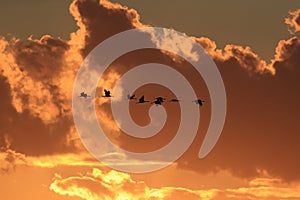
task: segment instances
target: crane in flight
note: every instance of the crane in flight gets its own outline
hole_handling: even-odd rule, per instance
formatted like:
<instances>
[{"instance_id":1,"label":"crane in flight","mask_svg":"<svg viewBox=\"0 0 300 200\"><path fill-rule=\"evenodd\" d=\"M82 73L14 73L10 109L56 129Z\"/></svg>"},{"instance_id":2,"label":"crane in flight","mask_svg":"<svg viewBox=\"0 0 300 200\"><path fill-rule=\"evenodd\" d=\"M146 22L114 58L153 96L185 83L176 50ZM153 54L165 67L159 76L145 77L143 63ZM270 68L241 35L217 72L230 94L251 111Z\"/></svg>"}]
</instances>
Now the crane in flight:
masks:
<instances>
[{"instance_id":1,"label":"crane in flight","mask_svg":"<svg viewBox=\"0 0 300 200\"><path fill-rule=\"evenodd\" d=\"M206 102L204 100L198 99L194 101L192 102L194 102L200 106L203 106L203 102Z\"/></svg>"},{"instance_id":2,"label":"crane in flight","mask_svg":"<svg viewBox=\"0 0 300 200\"><path fill-rule=\"evenodd\" d=\"M161 103L165 101L165 98L164 98L160 96L161 97L156 97L156 99L155 97L156 101L160 101Z\"/></svg>"},{"instance_id":3,"label":"crane in flight","mask_svg":"<svg viewBox=\"0 0 300 200\"><path fill-rule=\"evenodd\" d=\"M87 98L88 97L92 97L90 95L86 95L88 94L84 92L81 92L79 97Z\"/></svg>"},{"instance_id":4,"label":"crane in flight","mask_svg":"<svg viewBox=\"0 0 300 200\"><path fill-rule=\"evenodd\" d=\"M137 103L137 104L146 103L144 102L148 102L150 101L146 101L144 95L140 98L139 99Z\"/></svg>"},{"instance_id":5,"label":"crane in flight","mask_svg":"<svg viewBox=\"0 0 300 200\"><path fill-rule=\"evenodd\" d=\"M111 94L112 93L108 90L104 89L104 96L102 97L112 97Z\"/></svg>"},{"instance_id":6,"label":"crane in flight","mask_svg":"<svg viewBox=\"0 0 300 200\"><path fill-rule=\"evenodd\" d=\"M179 102L181 100L176 99L173 99L169 100L169 102Z\"/></svg>"},{"instance_id":7,"label":"crane in flight","mask_svg":"<svg viewBox=\"0 0 300 200\"><path fill-rule=\"evenodd\" d=\"M128 94L127 96L128 100L131 100L136 99L135 94L132 95Z\"/></svg>"},{"instance_id":8,"label":"crane in flight","mask_svg":"<svg viewBox=\"0 0 300 200\"><path fill-rule=\"evenodd\" d=\"M157 105L161 105L165 100L166 99L162 97L159 97L155 98L156 99L152 102L150 103L154 103L157 107Z\"/></svg>"}]
</instances>

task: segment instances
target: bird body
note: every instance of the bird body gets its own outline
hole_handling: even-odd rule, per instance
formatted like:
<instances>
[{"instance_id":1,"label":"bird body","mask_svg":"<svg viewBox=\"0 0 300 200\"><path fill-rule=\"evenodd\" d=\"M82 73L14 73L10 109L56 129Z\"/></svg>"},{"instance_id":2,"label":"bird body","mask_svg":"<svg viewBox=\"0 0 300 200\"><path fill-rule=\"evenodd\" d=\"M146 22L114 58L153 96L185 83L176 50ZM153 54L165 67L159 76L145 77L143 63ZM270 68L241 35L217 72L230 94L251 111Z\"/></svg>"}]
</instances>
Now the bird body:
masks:
<instances>
[{"instance_id":1,"label":"bird body","mask_svg":"<svg viewBox=\"0 0 300 200\"><path fill-rule=\"evenodd\" d=\"M81 92L79 97L82 97L84 98L91 97L86 94L88 93Z\"/></svg>"},{"instance_id":2,"label":"bird body","mask_svg":"<svg viewBox=\"0 0 300 200\"><path fill-rule=\"evenodd\" d=\"M156 101L164 102L166 100L162 97L158 97L157 96Z\"/></svg>"},{"instance_id":3,"label":"bird body","mask_svg":"<svg viewBox=\"0 0 300 200\"><path fill-rule=\"evenodd\" d=\"M144 95L138 100L137 104L138 103L139 104L147 102L148 102L150 101L146 101Z\"/></svg>"},{"instance_id":4,"label":"bird body","mask_svg":"<svg viewBox=\"0 0 300 200\"><path fill-rule=\"evenodd\" d=\"M156 99L154 102L151 103L154 103L157 107L157 105L161 105L162 103L162 101Z\"/></svg>"},{"instance_id":5,"label":"bird body","mask_svg":"<svg viewBox=\"0 0 300 200\"><path fill-rule=\"evenodd\" d=\"M104 89L104 96L102 97L111 97L111 92L108 90Z\"/></svg>"},{"instance_id":6,"label":"bird body","mask_svg":"<svg viewBox=\"0 0 300 200\"><path fill-rule=\"evenodd\" d=\"M203 106L203 102L206 102L204 100L198 99L194 101L192 102L194 102L200 106Z\"/></svg>"},{"instance_id":7,"label":"bird body","mask_svg":"<svg viewBox=\"0 0 300 200\"><path fill-rule=\"evenodd\" d=\"M131 95L128 94L127 96L128 100L131 100L136 99L135 94Z\"/></svg>"},{"instance_id":8,"label":"bird body","mask_svg":"<svg viewBox=\"0 0 300 200\"><path fill-rule=\"evenodd\" d=\"M181 100L176 99L172 99L168 102L179 102Z\"/></svg>"},{"instance_id":9,"label":"bird body","mask_svg":"<svg viewBox=\"0 0 300 200\"><path fill-rule=\"evenodd\" d=\"M150 103L153 103L157 105L160 105L166 100L162 97L158 97L154 99L156 100Z\"/></svg>"}]
</instances>

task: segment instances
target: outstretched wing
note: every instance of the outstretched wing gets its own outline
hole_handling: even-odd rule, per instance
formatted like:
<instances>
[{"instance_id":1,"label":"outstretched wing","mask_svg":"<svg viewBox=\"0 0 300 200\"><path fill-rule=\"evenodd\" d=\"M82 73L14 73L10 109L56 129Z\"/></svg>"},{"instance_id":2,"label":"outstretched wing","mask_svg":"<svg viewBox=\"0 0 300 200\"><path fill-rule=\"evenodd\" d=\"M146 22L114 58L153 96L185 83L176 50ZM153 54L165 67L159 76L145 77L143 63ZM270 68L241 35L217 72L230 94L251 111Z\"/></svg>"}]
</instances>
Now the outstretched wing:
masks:
<instances>
[{"instance_id":1,"label":"outstretched wing","mask_svg":"<svg viewBox=\"0 0 300 200\"><path fill-rule=\"evenodd\" d=\"M144 94L139 100L140 102L144 102L144 97L145 99Z\"/></svg>"},{"instance_id":2,"label":"outstretched wing","mask_svg":"<svg viewBox=\"0 0 300 200\"><path fill-rule=\"evenodd\" d=\"M202 106L204 104L202 103L206 101L199 99L197 100L199 105Z\"/></svg>"},{"instance_id":3,"label":"outstretched wing","mask_svg":"<svg viewBox=\"0 0 300 200\"><path fill-rule=\"evenodd\" d=\"M110 91L105 89L104 88L105 95L108 96L110 95Z\"/></svg>"}]
</instances>

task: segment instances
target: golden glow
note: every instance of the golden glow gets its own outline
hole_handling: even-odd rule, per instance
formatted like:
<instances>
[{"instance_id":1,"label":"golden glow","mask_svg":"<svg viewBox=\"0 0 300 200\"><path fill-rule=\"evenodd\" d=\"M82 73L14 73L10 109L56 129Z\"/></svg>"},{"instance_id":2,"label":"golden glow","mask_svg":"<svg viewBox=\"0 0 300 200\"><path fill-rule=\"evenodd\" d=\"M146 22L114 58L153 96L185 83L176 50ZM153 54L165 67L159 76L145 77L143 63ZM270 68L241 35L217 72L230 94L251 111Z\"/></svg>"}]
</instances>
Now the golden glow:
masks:
<instances>
[{"instance_id":1,"label":"golden glow","mask_svg":"<svg viewBox=\"0 0 300 200\"><path fill-rule=\"evenodd\" d=\"M300 186L298 169L295 164L299 149L297 145L299 126L293 129L299 116L299 97L297 92L299 88L299 51L300 41L297 36L282 39L276 46L273 59L269 61L264 60L249 47L229 44L222 49L218 49L216 42L204 37L194 39L202 45L218 64L227 81L226 86L229 92L230 104L228 129L210 157L195 163L194 152L199 151L193 146L173 166L154 173L141 176L110 170L91 156L82 145L72 121L72 98L73 81L85 55L97 44L113 34L136 27L146 26L140 22L137 11L105 0L96 1L74 0L70 7L70 11L77 23L78 30L70 34L70 40L63 40L46 35L38 39L29 38L25 40L0 38L0 78L1 83L0 136L0 199L7 200L61 199L66 200L158 200L162 199L207 200L269 200L300 199ZM119 128L115 126L114 119L103 109L98 109L97 113L108 129L115 133L114 144L120 144L119 135ZM116 71L111 70L98 82L102 89L111 89L121 75ZM299 22L300 9L289 13L291 17L284 19L292 34L300 31ZM175 39L188 56L195 57L192 46L177 38L169 38L162 46L173 45ZM159 163L123 162L118 152L102 156L108 160L118 161L118 165L146 165ZM195 179L210 172L216 173L208 176L216 182ZM104 106L108 100L104 98L96 98L96 104ZM255 166L264 166L263 173L255 173ZM250 98L254 106L249 109L244 103ZM264 111L262 117L266 122L256 116L260 110ZM285 183L291 176L295 183ZM120 98L120 91L114 94L114 98ZM285 101L286 105L278 106L278 102ZM163 51L162 57L172 56ZM276 154L287 155L287 158L278 156ZM248 74L256 76L249 80ZM278 149L288 144L289 148ZM256 177L248 182L248 177ZM266 134L262 138L261 130ZM268 170L275 174L267 174ZM266 140L261 142L257 138ZM286 159L286 163L279 160ZM277 120L275 124L272 117ZM226 174L226 180L222 174Z\"/></svg>"}]
</instances>

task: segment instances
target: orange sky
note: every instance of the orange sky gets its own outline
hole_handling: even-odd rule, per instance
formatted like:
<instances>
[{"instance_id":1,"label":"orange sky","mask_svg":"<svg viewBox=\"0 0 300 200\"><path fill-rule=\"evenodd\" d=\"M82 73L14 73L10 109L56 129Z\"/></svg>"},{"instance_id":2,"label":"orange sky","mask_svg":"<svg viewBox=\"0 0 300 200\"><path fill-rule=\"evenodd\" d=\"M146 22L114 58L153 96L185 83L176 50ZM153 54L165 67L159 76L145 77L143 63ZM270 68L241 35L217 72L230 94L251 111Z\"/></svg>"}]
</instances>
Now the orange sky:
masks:
<instances>
[{"instance_id":1,"label":"orange sky","mask_svg":"<svg viewBox=\"0 0 300 200\"><path fill-rule=\"evenodd\" d=\"M171 65L189 79L197 94L207 98L207 102L201 111L200 128L194 142L187 152L172 165L159 171L143 174L129 174L115 171L103 165L92 157L82 144L76 131L72 116L72 90L76 73L83 60L94 47L109 37L122 31L147 25L141 22L138 11L104 0L100 1L88 0L75 0L70 6L70 12L77 24L77 31L71 32L68 40L45 35L38 39L0 38L0 86L3 97L0 106L0 191L1 199L10 200L25 199L55 199L74 200L85 199L89 200L104 199L169 199L240 200L260 199L268 200L287 199L291 200L300 199L300 163L298 159L300 152L300 127L298 122L300 111L299 77L300 73L300 41L297 35L300 29L300 12L296 8L287 13L288 18L283 18L281 23L285 23L290 34L290 38L278 41L271 60L262 60L252 47L228 44L223 48L218 47L214 41L208 37L193 38L202 45L214 60L223 78L226 90L228 111L224 129L219 141L213 150L206 158L199 160L197 155L209 122L211 109L208 91L202 79L194 75L189 63L171 54L164 52L150 50L131 52L115 60L105 75L106 80L99 83L100 89L104 87L111 89L120 76L131 68L144 63L157 62ZM166 107L167 111L171 113L166 125L159 137L147 141L135 140L124 136L115 126L109 111L109 102L104 102L100 99L95 100L100 104L96 108L102 124L110 131L112 140L122 146L138 152L164 145L176 130L178 112ZM148 109L139 110L131 104L133 116L138 123L146 123L148 119L142 115ZM136 90L137 94L148 91L149 98L158 94L152 92L154 87L156 91L165 92L165 89L150 86Z\"/></svg>"}]
</instances>

